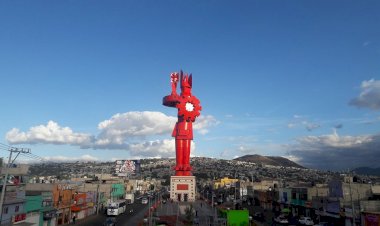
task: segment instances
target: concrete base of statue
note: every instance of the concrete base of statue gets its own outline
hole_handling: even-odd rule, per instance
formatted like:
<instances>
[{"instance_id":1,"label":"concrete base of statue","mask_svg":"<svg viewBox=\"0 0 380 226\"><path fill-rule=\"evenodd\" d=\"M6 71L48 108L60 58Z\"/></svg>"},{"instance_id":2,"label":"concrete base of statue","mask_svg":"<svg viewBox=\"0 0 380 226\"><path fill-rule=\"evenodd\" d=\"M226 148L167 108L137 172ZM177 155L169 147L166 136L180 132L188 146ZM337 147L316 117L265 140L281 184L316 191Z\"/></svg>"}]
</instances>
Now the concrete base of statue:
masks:
<instances>
[{"instance_id":1,"label":"concrete base of statue","mask_svg":"<svg viewBox=\"0 0 380 226\"><path fill-rule=\"evenodd\" d=\"M175 202L194 202L196 198L196 180L195 176L171 176L170 185L170 199L174 201Z\"/></svg>"}]
</instances>

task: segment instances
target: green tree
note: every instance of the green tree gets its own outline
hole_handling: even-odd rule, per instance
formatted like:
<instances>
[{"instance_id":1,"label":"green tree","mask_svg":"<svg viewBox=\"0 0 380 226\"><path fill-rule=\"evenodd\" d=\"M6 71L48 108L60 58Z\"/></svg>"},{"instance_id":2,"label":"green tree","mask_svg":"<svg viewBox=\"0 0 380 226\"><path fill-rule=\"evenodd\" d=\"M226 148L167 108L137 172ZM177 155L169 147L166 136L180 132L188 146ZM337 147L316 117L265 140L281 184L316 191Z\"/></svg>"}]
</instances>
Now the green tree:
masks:
<instances>
[{"instance_id":1,"label":"green tree","mask_svg":"<svg viewBox=\"0 0 380 226\"><path fill-rule=\"evenodd\" d=\"M169 186L170 184L170 176L168 175L164 175L162 179L165 181L161 181L161 185L164 186Z\"/></svg>"}]
</instances>

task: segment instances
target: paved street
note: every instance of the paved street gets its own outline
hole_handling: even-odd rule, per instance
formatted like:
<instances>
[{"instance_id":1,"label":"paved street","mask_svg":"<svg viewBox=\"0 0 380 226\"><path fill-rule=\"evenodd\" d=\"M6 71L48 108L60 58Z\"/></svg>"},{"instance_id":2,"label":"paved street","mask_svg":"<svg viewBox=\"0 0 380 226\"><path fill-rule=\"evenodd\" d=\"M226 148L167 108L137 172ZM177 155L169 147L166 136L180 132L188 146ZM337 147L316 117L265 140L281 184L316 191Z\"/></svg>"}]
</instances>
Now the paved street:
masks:
<instances>
[{"instance_id":1,"label":"paved street","mask_svg":"<svg viewBox=\"0 0 380 226\"><path fill-rule=\"evenodd\" d=\"M164 204L160 203L152 213L152 222L160 223L158 222L166 223L171 226L183 226L184 214L186 206L192 205L194 209L195 220L194 221L194 225L209 226L223 225L220 223L214 222L214 217L216 214L216 209L211 207L211 206L202 200L198 200L193 203L175 203L168 202ZM118 226L122 226L143 225L141 226L149 225L148 221L144 222L145 217L147 220L149 205L147 204L135 203L131 205L128 205L126 213L116 217ZM75 225L82 226L102 226L106 219L106 214L100 213L97 215L93 215L86 218L77 220ZM265 217L265 221L261 222L255 220L255 225L262 226L271 225L273 213L266 211L257 206L242 206L249 210L251 216L255 212L263 212ZM133 208L133 212L129 211Z\"/></svg>"},{"instance_id":2,"label":"paved street","mask_svg":"<svg viewBox=\"0 0 380 226\"><path fill-rule=\"evenodd\" d=\"M128 205L127 207L127 211L123 214L116 217L117 223L118 226L124 226L139 225L142 221L144 219L144 215L148 210L148 205L146 205L139 203L134 203L136 204ZM93 215L86 218L77 220L75 225L80 226L102 226L105 221L107 217L104 213L100 213L97 215ZM130 212L131 209L133 209L133 212Z\"/></svg>"}]
</instances>

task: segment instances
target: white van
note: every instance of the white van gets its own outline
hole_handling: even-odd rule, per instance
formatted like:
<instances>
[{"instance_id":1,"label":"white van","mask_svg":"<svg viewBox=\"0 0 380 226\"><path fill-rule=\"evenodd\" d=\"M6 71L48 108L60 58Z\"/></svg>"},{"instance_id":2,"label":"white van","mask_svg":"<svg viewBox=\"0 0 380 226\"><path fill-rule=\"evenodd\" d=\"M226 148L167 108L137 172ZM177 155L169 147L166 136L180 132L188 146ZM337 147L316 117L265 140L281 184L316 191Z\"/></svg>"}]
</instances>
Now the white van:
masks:
<instances>
[{"instance_id":1,"label":"white van","mask_svg":"<svg viewBox=\"0 0 380 226\"><path fill-rule=\"evenodd\" d=\"M146 198L142 198L141 203L144 204L148 204L148 199Z\"/></svg>"}]
</instances>

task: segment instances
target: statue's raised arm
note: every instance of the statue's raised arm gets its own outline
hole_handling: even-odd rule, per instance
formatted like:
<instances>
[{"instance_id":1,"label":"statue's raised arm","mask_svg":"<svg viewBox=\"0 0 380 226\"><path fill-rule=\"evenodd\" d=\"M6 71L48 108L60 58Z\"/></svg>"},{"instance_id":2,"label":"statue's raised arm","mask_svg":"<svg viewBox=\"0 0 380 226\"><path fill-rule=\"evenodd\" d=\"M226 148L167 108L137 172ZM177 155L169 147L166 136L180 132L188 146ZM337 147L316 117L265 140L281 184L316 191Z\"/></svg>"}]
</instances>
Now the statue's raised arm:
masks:
<instances>
[{"instance_id":1,"label":"statue's raised arm","mask_svg":"<svg viewBox=\"0 0 380 226\"><path fill-rule=\"evenodd\" d=\"M171 79L172 93L170 94L174 95L177 95L176 89L177 91L177 86L179 74L178 72L174 72L175 73L171 73L170 77Z\"/></svg>"},{"instance_id":2,"label":"statue's raised arm","mask_svg":"<svg viewBox=\"0 0 380 226\"><path fill-rule=\"evenodd\" d=\"M177 103L179 103L180 96L177 93L177 84L179 80L179 74L178 72L174 72L170 74L170 79L171 85L172 91L171 89L171 94L164 97L163 100L163 105L170 107L176 107Z\"/></svg>"}]
</instances>

